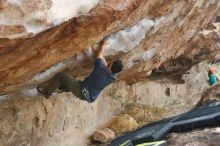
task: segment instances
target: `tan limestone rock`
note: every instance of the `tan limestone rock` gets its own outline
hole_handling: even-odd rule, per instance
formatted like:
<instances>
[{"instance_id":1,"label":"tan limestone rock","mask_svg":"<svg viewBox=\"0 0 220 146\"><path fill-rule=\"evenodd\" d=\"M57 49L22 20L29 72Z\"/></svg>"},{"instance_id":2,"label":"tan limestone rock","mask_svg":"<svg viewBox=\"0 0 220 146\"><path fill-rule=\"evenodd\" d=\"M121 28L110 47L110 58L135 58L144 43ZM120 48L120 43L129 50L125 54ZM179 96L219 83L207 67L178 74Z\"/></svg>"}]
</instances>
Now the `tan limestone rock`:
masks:
<instances>
[{"instance_id":1,"label":"tan limestone rock","mask_svg":"<svg viewBox=\"0 0 220 146\"><path fill-rule=\"evenodd\" d=\"M93 140L103 143L105 143L111 140L115 137L114 131L110 130L112 129L107 128L104 128L97 130L93 133L92 138L93 136Z\"/></svg>"},{"instance_id":2,"label":"tan limestone rock","mask_svg":"<svg viewBox=\"0 0 220 146\"><path fill-rule=\"evenodd\" d=\"M220 137L219 127L215 128L213 128L207 129L209 128L199 130L195 130L190 132L191 131L184 133L172 133L167 141L167 145L170 146L178 146L182 145L189 146L205 146L209 145L218 146L220 142L219 136Z\"/></svg>"},{"instance_id":3,"label":"tan limestone rock","mask_svg":"<svg viewBox=\"0 0 220 146\"><path fill-rule=\"evenodd\" d=\"M8 6L8 0L0 0L0 9L2 9Z\"/></svg>"},{"instance_id":4,"label":"tan limestone rock","mask_svg":"<svg viewBox=\"0 0 220 146\"><path fill-rule=\"evenodd\" d=\"M220 101L220 84L216 84L218 85L215 85L209 88L204 91L203 92L201 96L201 98L198 102L196 106L198 107L208 103L216 101Z\"/></svg>"}]
</instances>

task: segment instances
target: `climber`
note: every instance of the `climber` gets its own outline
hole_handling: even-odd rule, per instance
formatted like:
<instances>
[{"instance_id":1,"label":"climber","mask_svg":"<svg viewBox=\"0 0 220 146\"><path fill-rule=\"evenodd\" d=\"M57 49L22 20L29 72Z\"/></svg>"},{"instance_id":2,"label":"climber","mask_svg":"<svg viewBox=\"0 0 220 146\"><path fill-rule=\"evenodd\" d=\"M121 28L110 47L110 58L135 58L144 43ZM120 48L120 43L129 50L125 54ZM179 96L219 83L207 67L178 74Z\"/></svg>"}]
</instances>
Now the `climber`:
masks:
<instances>
[{"instance_id":1,"label":"climber","mask_svg":"<svg viewBox=\"0 0 220 146\"><path fill-rule=\"evenodd\" d=\"M116 78L115 74L120 72L123 68L123 65L121 60L117 60L108 64L107 63L103 55L103 51L104 47L109 43L104 39L100 42L100 46L98 48L94 45L91 47L96 56L96 58L94 62L95 67L94 68L90 75L82 81L79 81L62 72L55 75L52 79L45 83L44 83L37 87L38 92L42 93L45 97L45 98L49 98L50 95L57 89L58 89L65 92L72 92L74 95L82 100L85 100L89 102L94 102L102 90L111 83L116 80Z\"/></svg>"},{"instance_id":2,"label":"climber","mask_svg":"<svg viewBox=\"0 0 220 146\"><path fill-rule=\"evenodd\" d=\"M210 86L212 86L216 84L217 84L218 80L218 79L214 73L214 71L215 71L213 67L210 67L208 71L208 75L209 79L208 82Z\"/></svg>"}]
</instances>

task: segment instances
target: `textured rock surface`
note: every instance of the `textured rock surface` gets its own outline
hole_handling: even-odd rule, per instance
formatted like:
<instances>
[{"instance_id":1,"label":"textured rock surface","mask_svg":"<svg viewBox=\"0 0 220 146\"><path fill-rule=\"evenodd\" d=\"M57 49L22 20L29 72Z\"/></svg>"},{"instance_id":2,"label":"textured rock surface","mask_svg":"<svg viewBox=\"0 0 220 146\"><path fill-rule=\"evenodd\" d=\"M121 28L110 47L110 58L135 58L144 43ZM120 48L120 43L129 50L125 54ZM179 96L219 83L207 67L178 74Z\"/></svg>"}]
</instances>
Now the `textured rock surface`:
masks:
<instances>
[{"instance_id":1,"label":"textured rock surface","mask_svg":"<svg viewBox=\"0 0 220 146\"><path fill-rule=\"evenodd\" d=\"M112 129L105 128L101 128L103 129L100 129L94 132L92 136L94 141L99 141L97 142L105 143L111 140L115 137L115 135L114 131L110 130Z\"/></svg>"},{"instance_id":2,"label":"textured rock surface","mask_svg":"<svg viewBox=\"0 0 220 146\"><path fill-rule=\"evenodd\" d=\"M12 39L24 37L30 37L42 31L55 26L74 17L85 14L91 10L98 2L98 0L83 0L85 1L67 0L60 1L54 0L19 0L15 1L11 0L0 0L0 18L1 16L0 25L0 38L8 38Z\"/></svg>"},{"instance_id":3,"label":"textured rock surface","mask_svg":"<svg viewBox=\"0 0 220 146\"><path fill-rule=\"evenodd\" d=\"M118 58L124 60L125 70L118 76L122 81L110 86L95 103L91 104L80 101L70 94L66 93L55 95L47 101L32 91L1 96L0 105L0 143L4 146L12 145L63 146L79 146L87 145L88 137L94 132L96 128L105 123L122 110L125 103L134 103L164 107L168 111L166 116L176 115L189 109L198 101L202 90L206 88L207 75L204 66L197 66L186 72L192 65L204 60L209 60L219 56L219 47L220 23L218 19L220 4L219 0L126 0L85 0L81 2L74 0L69 1L47 0L36 1L16 0L0 0L0 9L0 93L11 93L25 88L29 89L52 76L57 72L67 67L74 77L82 79L90 72L92 65L87 57L92 55L89 46L107 36L109 43L104 53L108 61Z\"/></svg>"},{"instance_id":4,"label":"textured rock surface","mask_svg":"<svg viewBox=\"0 0 220 146\"><path fill-rule=\"evenodd\" d=\"M218 146L220 142L220 128L212 128L210 129L198 130L191 132L189 132L181 134L171 134L170 138L167 141L167 145L170 146L178 146L182 145L187 146Z\"/></svg>"},{"instance_id":5,"label":"textured rock surface","mask_svg":"<svg viewBox=\"0 0 220 146\"><path fill-rule=\"evenodd\" d=\"M0 39L0 46L1 50L0 53L1 57L0 64L0 76L4 81L2 79L0 87L3 91L18 89L20 85L19 86L19 82L22 86L27 80L32 78L35 74L46 69L54 64L71 57L75 54L81 50L86 49L90 45L104 36L114 31L121 29L122 28L117 28L118 22L119 20L127 18L128 14L134 12L138 11L139 4L143 1L127 1L125 4L124 1L118 1L116 4L116 1L110 2L106 1L102 1L102 3L95 8L87 15L83 15L72 19L55 27L54 27L32 37L20 39L21 38L10 40L6 38ZM17 85L13 88L8 85ZM135 22L131 21L130 24ZM7 62L7 68L5 65Z\"/></svg>"},{"instance_id":6,"label":"textured rock surface","mask_svg":"<svg viewBox=\"0 0 220 146\"><path fill-rule=\"evenodd\" d=\"M89 104L85 102L81 101L76 98L71 94L66 93L64 94L55 95L48 100L41 97L31 98L27 96L15 94L17 96L12 96L10 100L2 100L0 104L0 134L0 142L2 146L18 145L45 146L79 146L87 145L90 136L94 131L97 125L101 125L105 123L109 119L118 111L117 104L110 104L104 101L100 98L97 102L93 104ZM103 114L103 109L106 111Z\"/></svg>"},{"instance_id":7,"label":"textured rock surface","mask_svg":"<svg viewBox=\"0 0 220 146\"><path fill-rule=\"evenodd\" d=\"M109 52L115 52L115 47L122 46L120 50L116 52L116 56L112 57L112 53L106 53L110 60L119 57L123 59L126 65L126 68L120 77L124 80L128 81L132 83L145 78L147 72L160 66L164 63L168 64L171 63L181 56L183 60L188 60L194 63L204 59L208 59L216 55L218 51L218 39L219 25L216 21L220 5L220 2L216 0L210 1L206 0L188 1L183 0L177 1L170 0L168 1L154 0L144 1L146 0L112 1L103 0L87 14L79 16L34 36L30 36L27 38L19 38L10 40L6 38L0 39L0 76L2 80L0 84L0 92L11 92L17 90L21 87L34 84L32 77L36 74L48 68L54 64L69 58L78 52L86 49L93 43L107 35L117 38L114 42L110 36L111 47ZM18 32L25 30L23 26L18 26ZM123 29L126 31L115 34L111 34ZM118 40L120 44L116 45L113 43ZM80 71L75 69L78 77ZM12 26L8 25L9 29L14 29ZM143 28L138 30L138 25ZM128 42L134 42L131 46ZM131 33L132 35L125 35Z\"/></svg>"},{"instance_id":8,"label":"textured rock surface","mask_svg":"<svg viewBox=\"0 0 220 146\"><path fill-rule=\"evenodd\" d=\"M133 116L139 123L142 118L140 111L135 116L133 115L134 111L128 111L124 105L136 103L139 104L164 107L165 111L164 115L167 117L179 114L192 108L196 104L200 97L200 92L206 86L207 74L205 71L206 64L202 63L190 70L182 77L185 79L185 83L181 84L173 82L166 76L145 83L141 82L131 85L126 85L124 81L115 84L108 87L102 94L95 103L89 104L76 98L70 93L55 94L48 100L36 95L35 90L25 91L25 92L2 96L0 102L0 142L3 146L14 145L19 145L54 146L86 146L89 141L89 137L101 126L102 127L106 125L113 116L123 111L127 111L129 115ZM153 120L148 110L144 122L149 122ZM165 92L167 88L170 88L170 95ZM124 125L118 127L118 128L123 130ZM188 85L191 85L189 90ZM159 89L161 92L157 93ZM117 125L114 125L117 128Z\"/></svg>"},{"instance_id":9,"label":"textured rock surface","mask_svg":"<svg viewBox=\"0 0 220 146\"><path fill-rule=\"evenodd\" d=\"M202 93L201 98L197 104L196 106L198 106L198 107L213 101L219 101L220 99L220 84L218 84L214 86L209 88Z\"/></svg>"},{"instance_id":10,"label":"textured rock surface","mask_svg":"<svg viewBox=\"0 0 220 146\"><path fill-rule=\"evenodd\" d=\"M121 103L126 102L157 106L168 108L172 107L177 110L172 110L168 112L168 114L175 115L188 110L196 104L200 98L202 93L205 89L209 88L207 81L208 77L206 69L208 67L208 63L203 62L195 66L194 66L189 70L181 77L175 77L175 74L166 74L158 75L154 76L154 74L149 78L131 85L128 85L124 82L120 82L116 83L110 88L106 89L106 92L103 93L103 96L107 98L107 97L111 98L116 99Z\"/></svg>"}]
</instances>

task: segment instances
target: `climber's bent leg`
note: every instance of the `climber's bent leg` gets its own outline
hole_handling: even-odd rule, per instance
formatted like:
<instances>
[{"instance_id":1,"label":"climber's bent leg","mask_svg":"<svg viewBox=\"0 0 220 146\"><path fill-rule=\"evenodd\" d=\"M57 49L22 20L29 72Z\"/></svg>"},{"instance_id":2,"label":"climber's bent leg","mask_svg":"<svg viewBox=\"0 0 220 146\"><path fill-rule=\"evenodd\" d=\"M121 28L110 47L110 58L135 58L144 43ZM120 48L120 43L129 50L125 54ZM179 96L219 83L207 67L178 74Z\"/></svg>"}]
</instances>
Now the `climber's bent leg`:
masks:
<instances>
[{"instance_id":1,"label":"climber's bent leg","mask_svg":"<svg viewBox=\"0 0 220 146\"><path fill-rule=\"evenodd\" d=\"M80 81L78 81L70 76L62 72L61 72L57 74L52 78L52 79L40 86L41 87L49 94L51 94L57 89L59 89L65 92L72 92L74 95L83 100L85 100L84 97L81 92L80 87Z\"/></svg>"}]
</instances>

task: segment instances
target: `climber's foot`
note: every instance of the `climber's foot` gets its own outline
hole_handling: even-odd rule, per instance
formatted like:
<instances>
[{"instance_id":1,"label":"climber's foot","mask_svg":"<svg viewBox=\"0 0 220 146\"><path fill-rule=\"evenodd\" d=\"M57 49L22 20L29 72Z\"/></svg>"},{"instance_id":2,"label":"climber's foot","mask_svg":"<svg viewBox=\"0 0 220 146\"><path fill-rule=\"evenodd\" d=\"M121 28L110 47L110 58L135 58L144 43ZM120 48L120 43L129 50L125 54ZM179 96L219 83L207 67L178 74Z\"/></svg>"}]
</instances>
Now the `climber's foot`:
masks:
<instances>
[{"instance_id":1,"label":"climber's foot","mask_svg":"<svg viewBox=\"0 0 220 146\"><path fill-rule=\"evenodd\" d=\"M45 90L43 89L45 88L37 87L37 91L42 94L43 94L46 99L50 99L49 98L51 94L50 94Z\"/></svg>"}]
</instances>

